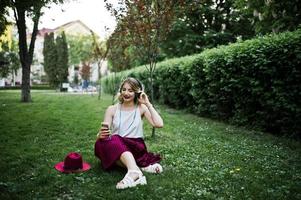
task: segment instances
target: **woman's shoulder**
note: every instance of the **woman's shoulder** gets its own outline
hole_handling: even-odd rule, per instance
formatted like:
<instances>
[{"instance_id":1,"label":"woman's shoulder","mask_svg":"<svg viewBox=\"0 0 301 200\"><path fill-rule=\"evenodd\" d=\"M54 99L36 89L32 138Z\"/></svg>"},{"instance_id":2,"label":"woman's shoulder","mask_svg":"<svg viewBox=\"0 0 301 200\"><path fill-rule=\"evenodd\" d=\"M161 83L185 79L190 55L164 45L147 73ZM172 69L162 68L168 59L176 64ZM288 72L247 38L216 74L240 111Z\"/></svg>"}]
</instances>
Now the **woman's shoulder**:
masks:
<instances>
[{"instance_id":1,"label":"woman's shoulder","mask_svg":"<svg viewBox=\"0 0 301 200\"><path fill-rule=\"evenodd\" d=\"M107 111L113 114L116 112L118 105L119 104L113 104L115 105L110 105L107 109Z\"/></svg>"}]
</instances>

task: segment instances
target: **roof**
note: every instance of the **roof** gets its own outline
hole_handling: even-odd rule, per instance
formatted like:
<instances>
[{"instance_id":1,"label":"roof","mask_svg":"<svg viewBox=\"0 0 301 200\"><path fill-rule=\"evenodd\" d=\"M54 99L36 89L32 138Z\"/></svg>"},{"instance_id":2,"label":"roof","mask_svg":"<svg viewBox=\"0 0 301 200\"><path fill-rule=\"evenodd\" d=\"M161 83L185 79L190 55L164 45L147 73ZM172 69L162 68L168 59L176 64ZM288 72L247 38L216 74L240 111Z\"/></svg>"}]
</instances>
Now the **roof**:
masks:
<instances>
[{"instance_id":1,"label":"roof","mask_svg":"<svg viewBox=\"0 0 301 200\"><path fill-rule=\"evenodd\" d=\"M90 33L92 31L89 27L79 20L74 20L76 21L72 21L59 26L53 29L47 28L43 28L39 30L38 29L38 34L36 35L43 37L47 34L53 32L58 32L62 30L64 30L71 27L76 24L81 26L85 29ZM30 33L29 35L31 35Z\"/></svg>"},{"instance_id":2,"label":"roof","mask_svg":"<svg viewBox=\"0 0 301 200\"><path fill-rule=\"evenodd\" d=\"M47 34L55 31L53 30L55 29L44 28L43 28L39 30L38 31L37 35L44 37L46 33Z\"/></svg>"},{"instance_id":3,"label":"roof","mask_svg":"<svg viewBox=\"0 0 301 200\"><path fill-rule=\"evenodd\" d=\"M52 30L56 31L61 29L62 28L68 27L73 25L74 24L78 23L79 24L86 28L87 30L92 31L91 29L82 22L80 20L77 20L69 22L57 27L54 29Z\"/></svg>"}]
</instances>

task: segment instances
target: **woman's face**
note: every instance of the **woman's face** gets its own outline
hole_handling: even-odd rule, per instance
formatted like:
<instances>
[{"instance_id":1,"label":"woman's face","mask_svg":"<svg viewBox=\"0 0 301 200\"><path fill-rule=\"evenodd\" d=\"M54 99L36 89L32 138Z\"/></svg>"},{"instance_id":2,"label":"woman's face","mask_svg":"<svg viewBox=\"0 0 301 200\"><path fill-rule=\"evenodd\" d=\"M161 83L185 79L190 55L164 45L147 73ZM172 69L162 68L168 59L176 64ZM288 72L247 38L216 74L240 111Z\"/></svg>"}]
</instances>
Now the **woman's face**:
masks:
<instances>
[{"instance_id":1,"label":"woman's face","mask_svg":"<svg viewBox=\"0 0 301 200\"><path fill-rule=\"evenodd\" d=\"M135 96L135 92L134 91L128 83L126 83L128 82L124 83L121 91L121 94L124 102L127 102L134 101Z\"/></svg>"}]
</instances>

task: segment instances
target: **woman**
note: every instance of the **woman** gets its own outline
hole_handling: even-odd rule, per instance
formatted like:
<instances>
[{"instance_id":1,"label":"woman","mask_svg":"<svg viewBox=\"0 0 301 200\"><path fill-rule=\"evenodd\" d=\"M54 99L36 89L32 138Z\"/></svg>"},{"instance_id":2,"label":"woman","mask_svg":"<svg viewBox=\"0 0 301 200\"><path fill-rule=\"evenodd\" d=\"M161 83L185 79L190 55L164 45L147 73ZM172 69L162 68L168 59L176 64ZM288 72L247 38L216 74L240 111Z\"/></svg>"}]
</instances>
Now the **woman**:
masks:
<instances>
[{"instance_id":1,"label":"woman","mask_svg":"<svg viewBox=\"0 0 301 200\"><path fill-rule=\"evenodd\" d=\"M105 170L113 167L117 165L122 166L127 168L127 172L125 176L116 186L117 189L123 189L141 184L141 185L146 184L146 179L141 170L152 173L160 173L163 171L162 167L159 163L161 159L160 156L147 152L146 146L143 139L143 123L142 119L144 116L153 127L159 128L163 128L163 120L150 102L147 95L143 91L143 86L140 81L134 78L126 78L121 84L119 91L119 103L108 107L105 114L103 125L108 127L102 127L98 134L98 138L95 144L95 155L101 160L102 166ZM110 127L111 129L112 135L110 135Z\"/></svg>"}]
</instances>

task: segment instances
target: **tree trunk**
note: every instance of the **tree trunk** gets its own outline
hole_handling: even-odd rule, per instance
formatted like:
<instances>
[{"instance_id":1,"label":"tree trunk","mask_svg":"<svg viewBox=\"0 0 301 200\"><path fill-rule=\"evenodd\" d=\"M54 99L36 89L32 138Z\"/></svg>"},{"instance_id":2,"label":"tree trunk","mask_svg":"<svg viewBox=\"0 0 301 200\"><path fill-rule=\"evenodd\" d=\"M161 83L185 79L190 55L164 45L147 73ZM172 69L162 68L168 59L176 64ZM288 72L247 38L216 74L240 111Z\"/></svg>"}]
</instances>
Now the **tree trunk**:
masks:
<instances>
[{"instance_id":1,"label":"tree trunk","mask_svg":"<svg viewBox=\"0 0 301 200\"><path fill-rule=\"evenodd\" d=\"M21 102L30 102L32 101L31 97L30 86L30 66L27 62L24 67L22 63L22 75L21 96Z\"/></svg>"},{"instance_id":2,"label":"tree trunk","mask_svg":"<svg viewBox=\"0 0 301 200\"><path fill-rule=\"evenodd\" d=\"M25 17L26 11L21 7L16 7L16 10L14 10L16 22L17 23L19 38L19 52L20 60L22 67L22 73L21 98L21 102L30 102L32 101L31 97L30 88L30 80L31 64L33 59L34 47L36 37L38 29L38 24L40 16L40 12L41 8L40 7L36 8L36 14L34 20L34 25L31 38L29 51L28 48L27 44L26 25L26 21Z\"/></svg>"},{"instance_id":3,"label":"tree trunk","mask_svg":"<svg viewBox=\"0 0 301 200\"><path fill-rule=\"evenodd\" d=\"M154 103L154 91L153 78L153 74L154 70L152 62L150 65L150 75L151 89L151 102ZM152 131L152 138L156 137L155 136L155 129L153 126Z\"/></svg>"},{"instance_id":4,"label":"tree trunk","mask_svg":"<svg viewBox=\"0 0 301 200\"><path fill-rule=\"evenodd\" d=\"M101 98L101 64L99 60L98 63L98 77L99 81L98 96L98 100L102 99Z\"/></svg>"},{"instance_id":5,"label":"tree trunk","mask_svg":"<svg viewBox=\"0 0 301 200\"><path fill-rule=\"evenodd\" d=\"M27 47L26 34L26 27L25 14L25 10L19 9L17 7L17 13L16 20L18 29L19 39L19 54L22 67L22 76L21 95L21 102L31 102L30 85L30 68L29 55Z\"/></svg>"},{"instance_id":6,"label":"tree trunk","mask_svg":"<svg viewBox=\"0 0 301 200\"><path fill-rule=\"evenodd\" d=\"M151 68L150 74L151 88L151 100L153 103L154 99L154 92L153 77L153 69Z\"/></svg>"},{"instance_id":7,"label":"tree trunk","mask_svg":"<svg viewBox=\"0 0 301 200\"><path fill-rule=\"evenodd\" d=\"M12 75L12 86L15 86L15 70L13 69L11 73Z\"/></svg>"},{"instance_id":8,"label":"tree trunk","mask_svg":"<svg viewBox=\"0 0 301 200\"><path fill-rule=\"evenodd\" d=\"M113 72L113 79L112 83L113 81L113 86L111 87L114 87L109 90L113 89L111 90L113 90L112 99L112 105L114 105L114 99L116 98L114 98L116 94L115 95L116 87L116 72Z\"/></svg>"}]
</instances>

